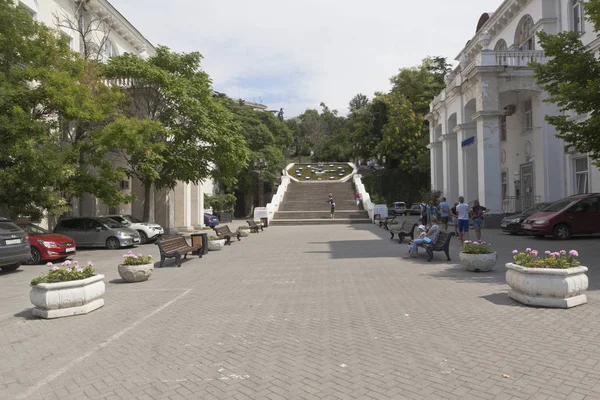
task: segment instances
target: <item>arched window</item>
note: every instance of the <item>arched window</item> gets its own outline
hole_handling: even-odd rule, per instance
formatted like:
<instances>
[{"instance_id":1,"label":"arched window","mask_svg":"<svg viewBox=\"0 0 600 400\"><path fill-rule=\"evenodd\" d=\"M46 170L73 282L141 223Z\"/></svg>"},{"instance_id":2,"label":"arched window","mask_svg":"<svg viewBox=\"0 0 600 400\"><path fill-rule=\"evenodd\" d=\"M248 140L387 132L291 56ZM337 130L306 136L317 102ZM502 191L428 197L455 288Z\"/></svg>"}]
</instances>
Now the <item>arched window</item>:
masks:
<instances>
[{"instance_id":1,"label":"arched window","mask_svg":"<svg viewBox=\"0 0 600 400\"><path fill-rule=\"evenodd\" d=\"M571 0L571 29L575 32L580 34L584 33L584 11L580 0Z\"/></svg>"},{"instance_id":2,"label":"arched window","mask_svg":"<svg viewBox=\"0 0 600 400\"><path fill-rule=\"evenodd\" d=\"M111 40L107 39L104 43L100 55L103 62L107 62L110 57L116 56L118 55L118 51L117 47Z\"/></svg>"},{"instance_id":3,"label":"arched window","mask_svg":"<svg viewBox=\"0 0 600 400\"><path fill-rule=\"evenodd\" d=\"M523 16L518 25L515 35L515 47L521 50L534 50L535 44L534 34L535 34L533 27L534 27L534 23L533 18L529 15Z\"/></svg>"},{"instance_id":4,"label":"arched window","mask_svg":"<svg viewBox=\"0 0 600 400\"><path fill-rule=\"evenodd\" d=\"M494 48L494 51L498 52L503 51L507 51L507 44L505 40L504 39L500 39L496 44Z\"/></svg>"}]
</instances>

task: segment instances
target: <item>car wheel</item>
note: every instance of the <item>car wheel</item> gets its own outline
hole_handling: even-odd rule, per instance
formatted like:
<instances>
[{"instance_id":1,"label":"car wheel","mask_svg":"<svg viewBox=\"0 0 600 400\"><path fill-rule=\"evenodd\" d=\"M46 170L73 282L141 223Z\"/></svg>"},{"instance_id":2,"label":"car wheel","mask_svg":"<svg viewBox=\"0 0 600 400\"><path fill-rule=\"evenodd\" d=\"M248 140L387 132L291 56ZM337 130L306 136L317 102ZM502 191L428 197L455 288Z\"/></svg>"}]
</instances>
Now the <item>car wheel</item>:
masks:
<instances>
[{"instance_id":1,"label":"car wheel","mask_svg":"<svg viewBox=\"0 0 600 400\"><path fill-rule=\"evenodd\" d=\"M15 263L17 264L8 265L0 267L3 271L14 271L18 269L20 267L21 263Z\"/></svg>"},{"instance_id":2,"label":"car wheel","mask_svg":"<svg viewBox=\"0 0 600 400\"><path fill-rule=\"evenodd\" d=\"M138 232L140 236L140 244L144 244L148 242L148 238L146 234L142 231L138 231Z\"/></svg>"},{"instance_id":3,"label":"car wheel","mask_svg":"<svg viewBox=\"0 0 600 400\"><path fill-rule=\"evenodd\" d=\"M559 224L554 228L553 233L553 235L555 239L561 239L566 240L564 239L569 239L571 235L571 231L570 227L566 224Z\"/></svg>"},{"instance_id":4,"label":"car wheel","mask_svg":"<svg viewBox=\"0 0 600 400\"><path fill-rule=\"evenodd\" d=\"M41 259L41 255L39 251L35 247L31 247L31 255L29 259L24 262L25 264L30 265L36 265L40 263Z\"/></svg>"},{"instance_id":5,"label":"car wheel","mask_svg":"<svg viewBox=\"0 0 600 400\"><path fill-rule=\"evenodd\" d=\"M115 250L120 248L120 244L119 240L115 237L109 237L106 241L106 246L108 249Z\"/></svg>"}]
</instances>

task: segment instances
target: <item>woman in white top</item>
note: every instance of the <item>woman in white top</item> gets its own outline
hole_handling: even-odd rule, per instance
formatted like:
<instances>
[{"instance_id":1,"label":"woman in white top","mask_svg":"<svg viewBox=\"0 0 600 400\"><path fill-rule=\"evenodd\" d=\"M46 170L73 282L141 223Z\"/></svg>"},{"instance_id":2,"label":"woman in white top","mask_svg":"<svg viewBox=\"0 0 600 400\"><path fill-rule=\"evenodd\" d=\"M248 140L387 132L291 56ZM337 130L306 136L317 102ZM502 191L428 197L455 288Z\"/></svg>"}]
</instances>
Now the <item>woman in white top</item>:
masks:
<instances>
[{"instance_id":1,"label":"woman in white top","mask_svg":"<svg viewBox=\"0 0 600 400\"><path fill-rule=\"evenodd\" d=\"M431 226L424 237L421 239L417 239L413 240L409 253L405 258L408 259L416 257L418 250L418 245L423 243L434 244L436 243L440 230L437 224L437 217L433 216L431 218Z\"/></svg>"}]
</instances>

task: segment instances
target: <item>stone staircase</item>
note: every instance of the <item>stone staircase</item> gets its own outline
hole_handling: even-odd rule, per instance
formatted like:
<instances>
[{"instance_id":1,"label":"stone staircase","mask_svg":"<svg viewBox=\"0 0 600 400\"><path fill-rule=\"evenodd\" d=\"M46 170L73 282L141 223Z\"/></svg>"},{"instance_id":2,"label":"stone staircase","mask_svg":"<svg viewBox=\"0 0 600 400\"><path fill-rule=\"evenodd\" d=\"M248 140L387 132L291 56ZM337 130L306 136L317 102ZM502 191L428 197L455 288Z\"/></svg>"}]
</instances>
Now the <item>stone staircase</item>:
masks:
<instances>
[{"instance_id":1,"label":"stone staircase","mask_svg":"<svg viewBox=\"0 0 600 400\"><path fill-rule=\"evenodd\" d=\"M292 182L288 187L283 200L270 223L272 225L303 225L371 223L368 215L361 205L357 207L355 199L355 191L352 182ZM330 219L330 208L327 202L329 193L332 193L336 204L335 219Z\"/></svg>"}]
</instances>

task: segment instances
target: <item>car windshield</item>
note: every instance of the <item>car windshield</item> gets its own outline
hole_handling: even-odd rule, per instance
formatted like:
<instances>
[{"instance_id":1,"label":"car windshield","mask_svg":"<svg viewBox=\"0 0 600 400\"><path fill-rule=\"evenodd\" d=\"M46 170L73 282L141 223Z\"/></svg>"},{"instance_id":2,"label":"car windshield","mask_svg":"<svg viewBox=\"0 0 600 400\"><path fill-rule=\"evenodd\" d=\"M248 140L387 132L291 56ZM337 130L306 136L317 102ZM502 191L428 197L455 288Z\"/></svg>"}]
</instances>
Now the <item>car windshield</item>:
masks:
<instances>
[{"instance_id":1,"label":"car windshield","mask_svg":"<svg viewBox=\"0 0 600 400\"><path fill-rule=\"evenodd\" d=\"M569 199L564 199L553 203L539 211L548 212L557 212L563 210L576 201L577 200Z\"/></svg>"},{"instance_id":2,"label":"car windshield","mask_svg":"<svg viewBox=\"0 0 600 400\"><path fill-rule=\"evenodd\" d=\"M125 226L109 218L98 218L98 221L103 224L109 228L121 228Z\"/></svg>"},{"instance_id":3,"label":"car windshield","mask_svg":"<svg viewBox=\"0 0 600 400\"><path fill-rule=\"evenodd\" d=\"M125 218L131 222L134 223L141 223L144 222L135 217L131 215L125 215Z\"/></svg>"},{"instance_id":4,"label":"car windshield","mask_svg":"<svg viewBox=\"0 0 600 400\"><path fill-rule=\"evenodd\" d=\"M50 232L38 226L31 223L26 223L24 224L17 224L18 226L30 235L34 236L36 235L40 235L49 234Z\"/></svg>"}]
</instances>

